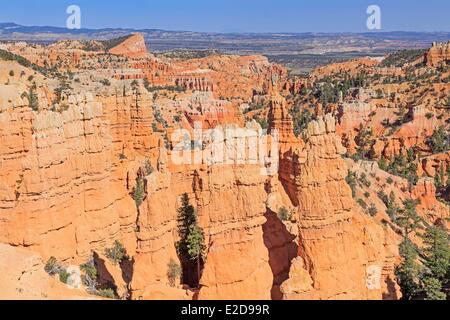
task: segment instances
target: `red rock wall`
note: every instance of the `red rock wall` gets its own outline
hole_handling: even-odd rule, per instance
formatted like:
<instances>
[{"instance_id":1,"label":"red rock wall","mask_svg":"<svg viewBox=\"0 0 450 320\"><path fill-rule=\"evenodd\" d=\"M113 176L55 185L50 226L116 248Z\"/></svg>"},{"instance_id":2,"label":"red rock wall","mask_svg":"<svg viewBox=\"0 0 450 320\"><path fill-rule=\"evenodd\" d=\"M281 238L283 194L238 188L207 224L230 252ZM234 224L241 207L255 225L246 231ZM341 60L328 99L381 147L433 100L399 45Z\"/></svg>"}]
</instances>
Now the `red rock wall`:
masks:
<instances>
[{"instance_id":1,"label":"red rock wall","mask_svg":"<svg viewBox=\"0 0 450 320\"><path fill-rule=\"evenodd\" d=\"M15 102L17 107L7 109L0 114L0 128L1 137L0 152L2 159L0 174L2 183L0 194L1 229L0 242L29 247L42 253L46 257L54 255L61 259L69 259L87 256L93 250L104 247L115 239L121 239L127 244L135 242L132 225L136 215L133 202L128 195L118 170L119 162L113 151L113 138L109 129L109 123L104 117L104 109L101 103L95 102L91 95L87 95L69 99L70 109L61 113L45 111L33 113L19 97Z\"/></svg>"},{"instance_id":2,"label":"red rock wall","mask_svg":"<svg viewBox=\"0 0 450 320\"><path fill-rule=\"evenodd\" d=\"M396 255L394 239L388 230L361 213L352 198L351 191L345 180L347 169L344 161L339 154L346 152L335 132L334 118L328 116L310 124L305 149L297 155L286 153L281 163L280 177L294 203L298 204L299 224L299 256L304 262L304 269L310 274L313 289L307 290L299 283L295 284L288 280L289 290L284 292L286 299L379 299L395 294L395 288L388 290L387 285L393 278L393 260ZM376 289L370 290L365 283L369 276L368 273L374 266L383 272ZM289 169L283 171L284 166Z\"/></svg>"}]
</instances>

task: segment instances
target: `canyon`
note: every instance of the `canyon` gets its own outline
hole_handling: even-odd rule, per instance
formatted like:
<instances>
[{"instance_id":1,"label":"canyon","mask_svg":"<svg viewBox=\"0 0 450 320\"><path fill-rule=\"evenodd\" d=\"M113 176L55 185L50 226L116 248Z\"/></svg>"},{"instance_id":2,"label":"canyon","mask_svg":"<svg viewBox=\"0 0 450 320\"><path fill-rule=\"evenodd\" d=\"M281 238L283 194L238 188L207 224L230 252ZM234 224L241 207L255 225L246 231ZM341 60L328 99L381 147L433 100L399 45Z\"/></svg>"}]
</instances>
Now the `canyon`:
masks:
<instances>
[{"instance_id":1,"label":"canyon","mask_svg":"<svg viewBox=\"0 0 450 320\"><path fill-rule=\"evenodd\" d=\"M400 262L399 245L403 237L376 192L389 189L399 203L406 199L419 200L417 211L427 222L449 221L449 204L439 198L433 179L450 168L450 150L431 150L429 140L440 126L448 137L450 89L447 49L435 44L427 54L404 67L382 67L379 60L364 58L316 69L307 77L292 77L283 66L271 63L266 57L214 54L203 58L179 59L157 57L148 50L143 35L134 34L117 40L63 41L47 45L18 42L1 42L0 75L0 272L0 298L27 299L97 299L82 282L83 265L93 260L100 284L113 290L116 298L141 300L175 299L186 300L233 299L266 300L349 299L362 300L401 299L401 292L396 280L395 268ZM196 122L205 129L226 128L255 128L255 133L267 128L267 135L277 134L279 146L271 158L279 161L278 170L267 175L261 174L261 164L256 161L227 163L189 162L181 164L173 161L177 143L173 132L193 133ZM205 255L197 285L193 286L171 277L168 266L174 261L182 266L177 249L179 213L183 195L187 195L204 233ZM374 76L369 89L355 88L357 94L339 92L335 101L322 101L325 79L342 76L357 77L362 73ZM379 161L407 155L410 148L417 150L417 182L412 187L406 178L381 169ZM68 287L43 271L52 257L72 271ZM368 148L372 159L353 157L363 147L358 139L363 126L373 129L373 141ZM112 262L107 253L117 242L125 249L127 257L119 263ZM235 142L225 137L219 143L223 149L239 154ZM314 109L312 119L300 123L295 108L299 111ZM355 189L348 182L349 171L371 183L359 183ZM377 208L377 214L371 216L361 204L363 197ZM382 81L388 78L407 77L412 74L423 80ZM212 143L205 137L201 149L208 151ZM142 183L142 200L137 202L136 191ZM245 143L244 154L252 154L252 146ZM393 127L383 122L394 123L401 117L402 122ZM448 186L441 198L448 199ZM300 125L302 134L296 134L295 128ZM450 178L443 177L443 184L449 184Z\"/></svg>"}]
</instances>

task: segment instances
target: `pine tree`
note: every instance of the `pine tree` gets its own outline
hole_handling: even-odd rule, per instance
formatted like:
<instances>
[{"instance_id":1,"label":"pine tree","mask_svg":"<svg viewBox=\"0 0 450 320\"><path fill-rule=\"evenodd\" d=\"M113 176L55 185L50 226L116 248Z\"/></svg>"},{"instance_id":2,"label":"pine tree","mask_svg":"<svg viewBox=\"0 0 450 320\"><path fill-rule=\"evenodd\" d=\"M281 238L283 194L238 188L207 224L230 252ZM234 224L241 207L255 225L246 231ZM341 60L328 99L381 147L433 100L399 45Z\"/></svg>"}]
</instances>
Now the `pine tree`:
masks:
<instances>
[{"instance_id":1,"label":"pine tree","mask_svg":"<svg viewBox=\"0 0 450 320\"><path fill-rule=\"evenodd\" d=\"M183 194L182 199L182 204L178 211L178 231L180 240L177 243L177 250L181 260L183 263L183 272L188 278L190 274L189 270L192 270L190 262L196 262L197 267L196 276L196 281L200 280L201 270L201 266L204 255L204 252L206 247L204 243L204 234L202 228L199 226L195 209L190 203L188 194Z\"/></svg>"},{"instance_id":2,"label":"pine tree","mask_svg":"<svg viewBox=\"0 0 450 320\"><path fill-rule=\"evenodd\" d=\"M407 236L411 233L417 230L417 228L421 227L421 223L423 222L422 218L418 214L416 208L419 203L415 200L408 199L403 202L404 208L398 211L398 216L396 219L397 224L404 229L404 235Z\"/></svg>"},{"instance_id":3,"label":"pine tree","mask_svg":"<svg viewBox=\"0 0 450 320\"><path fill-rule=\"evenodd\" d=\"M446 131L444 126L440 126L439 128L434 131L429 141L429 144L434 154L439 153L445 152L450 149L450 135L447 129Z\"/></svg>"},{"instance_id":4,"label":"pine tree","mask_svg":"<svg viewBox=\"0 0 450 320\"><path fill-rule=\"evenodd\" d=\"M429 275L442 282L448 282L447 275L450 275L450 245L448 233L443 225L437 225L428 227L424 236L424 247L423 251L424 259L424 265L427 267Z\"/></svg>"},{"instance_id":5,"label":"pine tree","mask_svg":"<svg viewBox=\"0 0 450 320\"><path fill-rule=\"evenodd\" d=\"M437 279L432 277L427 277L423 279L422 284L423 290L426 298L424 299L429 300L446 300L446 295L442 291L442 286L441 282Z\"/></svg>"},{"instance_id":6,"label":"pine tree","mask_svg":"<svg viewBox=\"0 0 450 320\"><path fill-rule=\"evenodd\" d=\"M397 281L400 286L403 295L403 299L408 300L414 299L420 291L420 287L418 283L419 278L420 268L417 262L418 258L418 250L417 248L408 237L405 237L403 241L400 245L400 254L402 259L402 263L397 267L395 272L397 277Z\"/></svg>"},{"instance_id":7,"label":"pine tree","mask_svg":"<svg viewBox=\"0 0 450 320\"><path fill-rule=\"evenodd\" d=\"M136 184L136 187L134 188L133 197L135 201L137 207L139 208L142 203L144 199L144 181L142 177L138 177Z\"/></svg>"},{"instance_id":8,"label":"pine tree","mask_svg":"<svg viewBox=\"0 0 450 320\"><path fill-rule=\"evenodd\" d=\"M397 216L399 211L399 208L395 200L395 195L393 191L392 191L389 196L386 200L385 204L387 207L387 208L386 212L393 222L394 222L397 220Z\"/></svg>"},{"instance_id":9,"label":"pine tree","mask_svg":"<svg viewBox=\"0 0 450 320\"><path fill-rule=\"evenodd\" d=\"M190 231L190 227L197 224L197 219L195 209L190 203L189 197L186 192L182 197L182 204L178 211L178 232L180 240L177 244L178 251L180 256L186 258L189 256L188 249L187 241Z\"/></svg>"},{"instance_id":10,"label":"pine tree","mask_svg":"<svg viewBox=\"0 0 450 320\"><path fill-rule=\"evenodd\" d=\"M436 189L439 191L443 186L444 188L444 183L445 177L444 168L442 164L438 173L437 171L434 178Z\"/></svg>"},{"instance_id":11,"label":"pine tree","mask_svg":"<svg viewBox=\"0 0 450 320\"><path fill-rule=\"evenodd\" d=\"M385 157L383 156L382 155L378 163L380 169L384 171L387 171L388 165Z\"/></svg>"},{"instance_id":12,"label":"pine tree","mask_svg":"<svg viewBox=\"0 0 450 320\"><path fill-rule=\"evenodd\" d=\"M29 107L34 111L38 111L39 109L39 104L37 95L36 95L34 86L33 86L31 87L30 87L28 95Z\"/></svg>"},{"instance_id":13,"label":"pine tree","mask_svg":"<svg viewBox=\"0 0 450 320\"><path fill-rule=\"evenodd\" d=\"M197 262L197 271L198 277L200 274L201 261L204 256L205 247L204 240L205 242L203 230L197 225L192 225L189 230L189 234L187 238L187 244L188 252L190 259Z\"/></svg>"},{"instance_id":14,"label":"pine tree","mask_svg":"<svg viewBox=\"0 0 450 320\"><path fill-rule=\"evenodd\" d=\"M448 165L447 167L446 178L447 178L446 185L448 189L450 186L450 165Z\"/></svg>"},{"instance_id":15,"label":"pine tree","mask_svg":"<svg viewBox=\"0 0 450 320\"><path fill-rule=\"evenodd\" d=\"M355 141L357 145L357 154L359 158L369 160L372 158L372 147L375 142L375 140L373 136L373 132L372 128L368 127L364 127L363 124L360 124L359 131L356 137L355 136Z\"/></svg>"}]
</instances>

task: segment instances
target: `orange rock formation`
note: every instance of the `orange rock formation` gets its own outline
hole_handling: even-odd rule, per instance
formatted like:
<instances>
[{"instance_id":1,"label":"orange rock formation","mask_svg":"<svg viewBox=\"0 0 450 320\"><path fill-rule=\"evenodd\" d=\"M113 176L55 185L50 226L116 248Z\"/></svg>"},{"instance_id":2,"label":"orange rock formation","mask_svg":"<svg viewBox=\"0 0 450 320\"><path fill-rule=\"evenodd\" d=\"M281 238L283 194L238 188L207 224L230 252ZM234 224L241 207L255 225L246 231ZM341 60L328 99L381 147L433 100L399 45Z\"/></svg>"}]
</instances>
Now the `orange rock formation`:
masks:
<instances>
[{"instance_id":1,"label":"orange rock formation","mask_svg":"<svg viewBox=\"0 0 450 320\"><path fill-rule=\"evenodd\" d=\"M125 56L129 58L135 59L146 58L148 54L147 48L146 46L144 37L140 34L136 34L129 37L125 40L116 46L110 49L109 53L117 55Z\"/></svg>"}]
</instances>

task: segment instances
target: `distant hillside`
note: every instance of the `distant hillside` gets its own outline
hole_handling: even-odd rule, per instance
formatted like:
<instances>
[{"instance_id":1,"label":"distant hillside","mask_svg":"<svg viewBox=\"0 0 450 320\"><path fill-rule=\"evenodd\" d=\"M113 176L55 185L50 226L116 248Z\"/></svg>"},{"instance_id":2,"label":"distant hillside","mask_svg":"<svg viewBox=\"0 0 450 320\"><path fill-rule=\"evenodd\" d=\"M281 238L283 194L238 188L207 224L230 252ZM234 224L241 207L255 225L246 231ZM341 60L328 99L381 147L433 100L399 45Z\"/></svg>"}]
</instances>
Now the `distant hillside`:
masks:
<instances>
[{"instance_id":1,"label":"distant hillside","mask_svg":"<svg viewBox=\"0 0 450 320\"><path fill-rule=\"evenodd\" d=\"M260 54L268 56L270 60L287 65L292 72L297 73L306 71L316 66L367 55L378 56L405 49L421 49L428 48L433 41L442 42L450 40L450 32L395 32L341 33L337 34L329 33L213 33L182 31L170 31L155 29L145 29L141 30L118 28L69 30L61 27L35 26L23 26L13 23L0 23L0 41L22 41L48 43L63 40L94 40L106 41L128 36L133 33L141 33L144 37L150 51L154 53L181 50L201 55L203 51L214 50L229 54L247 55ZM95 46L101 44L97 42L93 44L93 49L99 49Z\"/></svg>"}]
</instances>

